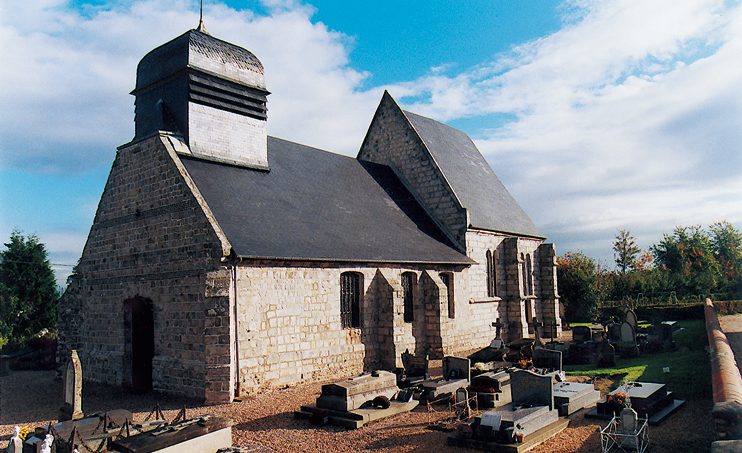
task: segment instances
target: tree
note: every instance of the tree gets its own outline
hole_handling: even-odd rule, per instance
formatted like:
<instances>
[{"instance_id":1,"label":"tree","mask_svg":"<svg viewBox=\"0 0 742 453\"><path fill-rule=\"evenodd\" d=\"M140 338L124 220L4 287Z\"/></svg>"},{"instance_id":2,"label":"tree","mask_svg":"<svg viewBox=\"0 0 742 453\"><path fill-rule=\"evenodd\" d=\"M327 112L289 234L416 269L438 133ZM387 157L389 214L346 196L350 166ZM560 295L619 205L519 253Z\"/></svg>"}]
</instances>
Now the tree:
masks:
<instances>
[{"instance_id":1,"label":"tree","mask_svg":"<svg viewBox=\"0 0 742 453\"><path fill-rule=\"evenodd\" d=\"M569 322L578 321L591 321L595 318L601 298L601 293L598 282L599 268L594 260L581 253L569 252L563 256L557 258L557 269L558 289L561 301L564 307L564 315Z\"/></svg>"},{"instance_id":2,"label":"tree","mask_svg":"<svg viewBox=\"0 0 742 453\"><path fill-rule=\"evenodd\" d=\"M616 252L615 261L619 269L620 274L625 274L628 269L634 269L638 266L637 257L641 250L636 244L635 239L627 230L621 230L617 236L612 249Z\"/></svg>"},{"instance_id":3,"label":"tree","mask_svg":"<svg viewBox=\"0 0 742 453\"><path fill-rule=\"evenodd\" d=\"M721 274L720 291L739 292L742 278L742 234L729 223L725 221L714 223L710 228L710 234L711 248L714 255L719 266Z\"/></svg>"},{"instance_id":4,"label":"tree","mask_svg":"<svg viewBox=\"0 0 742 453\"><path fill-rule=\"evenodd\" d=\"M57 302L59 298L55 277L50 265L45 248L36 235L23 236L19 230L14 230L11 234L9 243L5 243L6 249L0 253L0 322L0 334L17 341L30 336L45 328L56 328L56 320Z\"/></svg>"},{"instance_id":5,"label":"tree","mask_svg":"<svg viewBox=\"0 0 742 453\"><path fill-rule=\"evenodd\" d=\"M679 295L706 295L716 291L721 276L718 263L712 251L712 242L707 233L699 226L690 227L676 227L672 236L665 234L662 241L652 247L656 264L668 270Z\"/></svg>"}]
</instances>

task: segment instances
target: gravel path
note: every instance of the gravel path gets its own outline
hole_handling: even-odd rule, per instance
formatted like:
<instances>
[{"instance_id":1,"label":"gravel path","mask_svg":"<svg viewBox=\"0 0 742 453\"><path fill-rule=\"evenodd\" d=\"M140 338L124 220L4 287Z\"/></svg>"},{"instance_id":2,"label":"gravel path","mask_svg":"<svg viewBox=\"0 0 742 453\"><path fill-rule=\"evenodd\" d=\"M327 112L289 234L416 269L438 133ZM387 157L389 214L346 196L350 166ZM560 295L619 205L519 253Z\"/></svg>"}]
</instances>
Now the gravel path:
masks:
<instances>
[{"instance_id":1,"label":"gravel path","mask_svg":"<svg viewBox=\"0 0 742 453\"><path fill-rule=\"evenodd\" d=\"M137 422L143 420L158 401L168 420L174 418L179 409L186 405L188 418L206 414L219 414L233 419L233 444L241 446L263 445L277 452L404 452L427 453L465 452L470 450L446 446L446 438L452 434L427 429L429 417L425 409L419 408L409 413L371 423L357 430L348 430L333 426L317 427L307 421L294 419L293 412L302 405L314 402L320 391L321 383L312 384L265 392L255 397L227 405L201 406L195 401L157 394L131 395L119 389L86 382L83 387L83 410L87 413L123 408L132 411ZM0 378L2 400L0 406L0 448L4 448L14 425L34 427L43 426L56 420L58 408L62 405L62 383L54 371L23 371ZM685 406L667 419L659 426L651 426L649 430L652 453L707 452L713 439L713 421L710 414L712 401L688 401ZM585 419L582 411L571 416L568 428L530 451L536 453L565 452L600 452L599 429L606 425L605 421Z\"/></svg>"}]
</instances>

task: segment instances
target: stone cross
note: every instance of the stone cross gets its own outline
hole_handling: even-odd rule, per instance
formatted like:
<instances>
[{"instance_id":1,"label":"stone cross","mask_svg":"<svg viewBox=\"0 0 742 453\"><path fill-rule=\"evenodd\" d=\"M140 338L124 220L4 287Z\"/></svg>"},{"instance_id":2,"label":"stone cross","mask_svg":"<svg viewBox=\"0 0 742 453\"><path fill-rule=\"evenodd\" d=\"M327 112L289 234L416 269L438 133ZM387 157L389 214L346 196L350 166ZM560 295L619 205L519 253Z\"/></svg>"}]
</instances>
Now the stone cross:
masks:
<instances>
[{"instance_id":1,"label":"stone cross","mask_svg":"<svg viewBox=\"0 0 742 453\"><path fill-rule=\"evenodd\" d=\"M81 366L77 351L73 350L65 369L64 381L65 403L65 407L71 410L71 420L77 420L83 418L82 405L82 375Z\"/></svg>"},{"instance_id":2,"label":"stone cross","mask_svg":"<svg viewBox=\"0 0 742 453\"><path fill-rule=\"evenodd\" d=\"M540 329L544 326L543 322L541 322L534 320L533 322L528 325L531 325L534 329L535 341L534 346L542 346L543 344L541 341Z\"/></svg>"},{"instance_id":3,"label":"stone cross","mask_svg":"<svg viewBox=\"0 0 742 453\"><path fill-rule=\"evenodd\" d=\"M501 340L501 329L504 325L505 324L501 322L500 318L497 318L495 322L492 322L492 326L496 328L496 335L495 339Z\"/></svg>"},{"instance_id":4,"label":"stone cross","mask_svg":"<svg viewBox=\"0 0 742 453\"><path fill-rule=\"evenodd\" d=\"M558 325L555 319L548 319L543 322L543 326L545 330L545 338L557 338L557 327Z\"/></svg>"}]
</instances>

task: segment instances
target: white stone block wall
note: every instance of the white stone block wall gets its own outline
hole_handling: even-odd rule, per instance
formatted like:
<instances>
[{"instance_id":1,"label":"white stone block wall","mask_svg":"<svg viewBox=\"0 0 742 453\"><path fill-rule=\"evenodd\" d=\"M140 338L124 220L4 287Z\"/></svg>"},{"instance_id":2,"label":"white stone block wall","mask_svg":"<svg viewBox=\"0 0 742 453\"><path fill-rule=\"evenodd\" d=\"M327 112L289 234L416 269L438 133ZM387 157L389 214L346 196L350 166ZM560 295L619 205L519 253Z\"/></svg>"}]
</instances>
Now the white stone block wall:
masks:
<instances>
[{"instance_id":1,"label":"white stone block wall","mask_svg":"<svg viewBox=\"0 0 742 453\"><path fill-rule=\"evenodd\" d=\"M266 121L245 116L203 105L189 102L188 107L188 139L191 152L195 154L218 160L262 168L268 168L267 143L267 128Z\"/></svg>"}]
</instances>

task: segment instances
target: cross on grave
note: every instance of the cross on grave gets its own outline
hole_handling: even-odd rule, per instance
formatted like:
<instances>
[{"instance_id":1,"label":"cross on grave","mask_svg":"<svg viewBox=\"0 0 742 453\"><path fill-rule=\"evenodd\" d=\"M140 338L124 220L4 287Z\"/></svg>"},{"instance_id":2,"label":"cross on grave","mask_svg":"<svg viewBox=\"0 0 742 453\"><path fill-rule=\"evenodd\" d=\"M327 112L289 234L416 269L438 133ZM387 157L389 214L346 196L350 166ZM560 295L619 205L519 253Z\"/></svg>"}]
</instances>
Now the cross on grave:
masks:
<instances>
[{"instance_id":1,"label":"cross on grave","mask_svg":"<svg viewBox=\"0 0 742 453\"><path fill-rule=\"evenodd\" d=\"M501 322L500 318L497 318L495 322L492 322L492 326L496 328L496 334L495 339L501 340L501 329L504 325L505 324Z\"/></svg>"},{"instance_id":2,"label":"cross on grave","mask_svg":"<svg viewBox=\"0 0 742 453\"><path fill-rule=\"evenodd\" d=\"M534 330L535 340L534 346L543 346L543 343L541 341L541 337L540 330L544 325L544 323L535 320L531 323L529 323L529 326L533 327Z\"/></svg>"},{"instance_id":3,"label":"cross on grave","mask_svg":"<svg viewBox=\"0 0 742 453\"><path fill-rule=\"evenodd\" d=\"M550 319L543 321L544 333L545 331L544 337L553 339L557 338L557 330L558 324L554 319Z\"/></svg>"}]
</instances>

